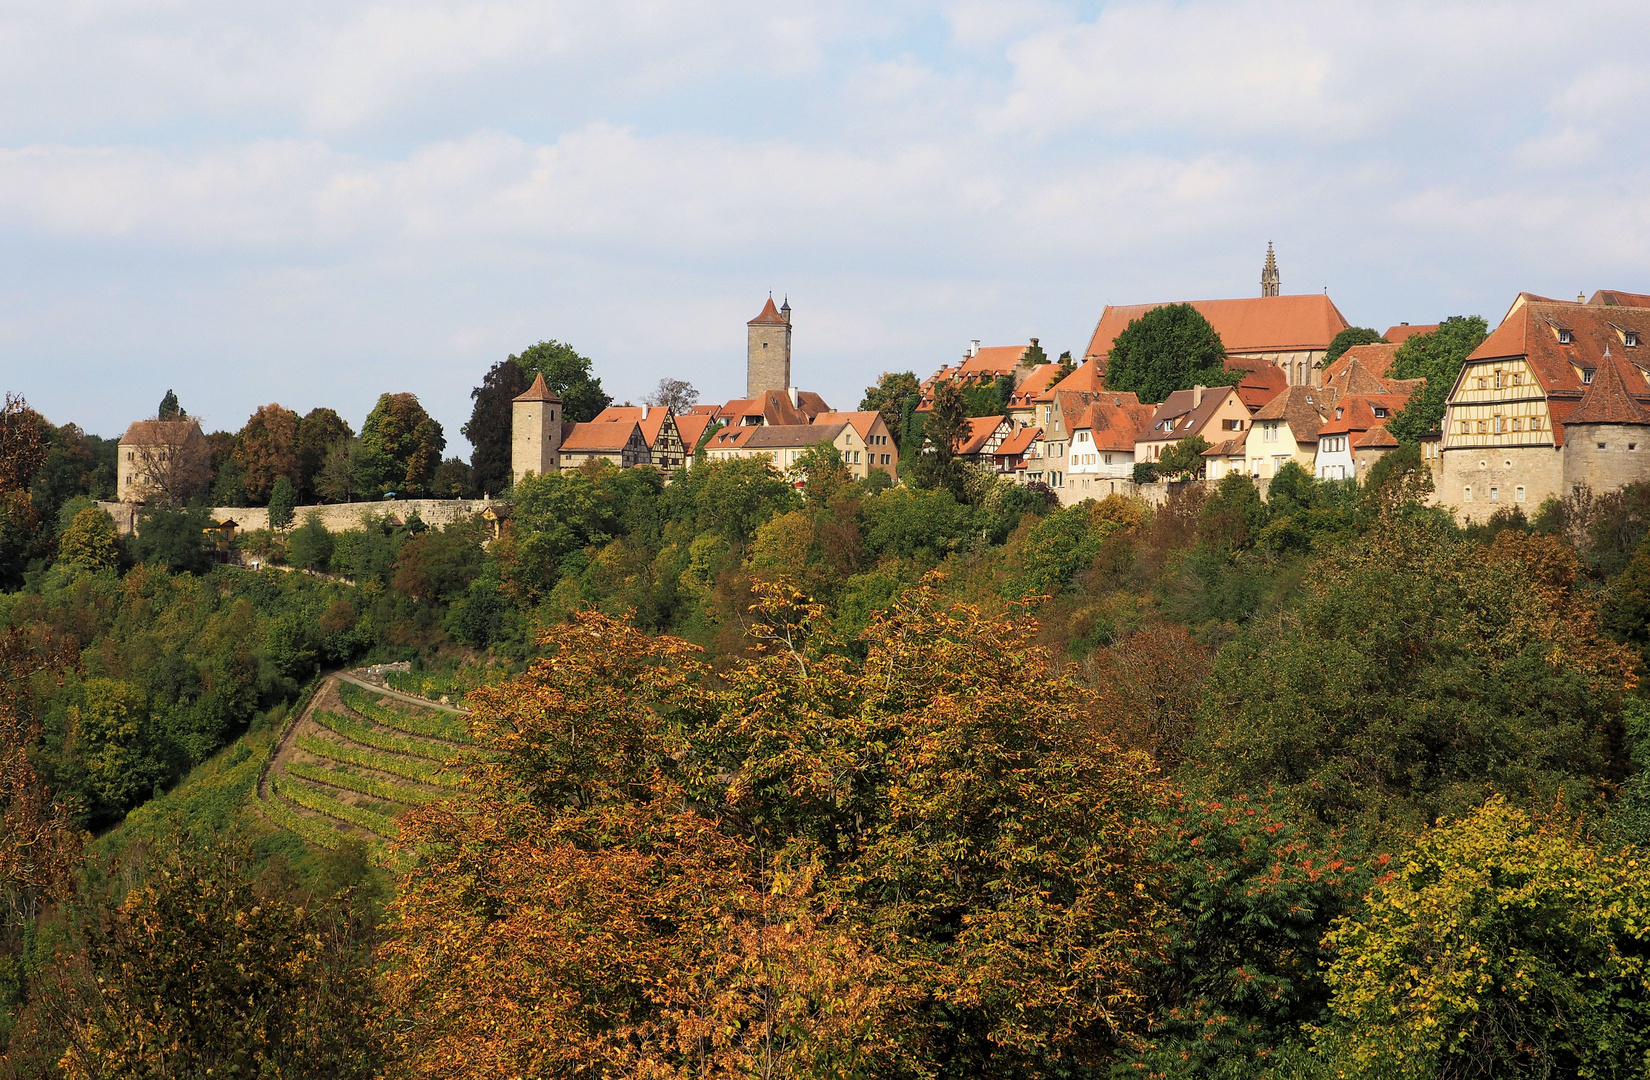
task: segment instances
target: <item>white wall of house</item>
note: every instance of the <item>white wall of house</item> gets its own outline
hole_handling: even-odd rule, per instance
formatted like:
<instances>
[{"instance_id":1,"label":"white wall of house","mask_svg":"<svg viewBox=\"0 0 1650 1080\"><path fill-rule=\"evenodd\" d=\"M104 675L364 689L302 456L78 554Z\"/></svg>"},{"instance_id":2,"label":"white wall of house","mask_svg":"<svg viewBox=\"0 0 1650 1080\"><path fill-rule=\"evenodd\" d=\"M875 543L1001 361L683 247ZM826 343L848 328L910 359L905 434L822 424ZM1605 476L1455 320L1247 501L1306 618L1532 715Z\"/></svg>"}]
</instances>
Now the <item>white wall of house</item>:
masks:
<instances>
[{"instance_id":1,"label":"white wall of house","mask_svg":"<svg viewBox=\"0 0 1650 1080\"><path fill-rule=\"evenodd\" d=\"M1284 419L1254 420L1246 441L1246 454L1249 474L1265 479L1275 476L1284 463L1292 460L1310 473L1315 471L1317 447L1315 442L1304 443L1297 441L1288 422Z\"/></svg>"},{"instance_id":2,"label":"white wall of house","mask_svg":"<svg viewBox=\"0 0 1650 1080\"><path fill-rule=\"evenodd\" d=\"M1095 446L1092 430L1080 429L1073 432L1067 456L1068 462L1067 471L1068 475L1125 479L1131 478L1134 462L1133 451L1101 450Z\"/></svg>"},{"instance_id":3,"label":"white wall of house","mask_svg":"<svg viewBox=\"0 0 1650 1080\"><path fill-rule=\"evenodd\" d=\"M1350 446L1362 432L1321 436L1318 444L1314 473L1318 478L1335 480L1356 478L1356 470Z\"/></svg>"}]
</instances>

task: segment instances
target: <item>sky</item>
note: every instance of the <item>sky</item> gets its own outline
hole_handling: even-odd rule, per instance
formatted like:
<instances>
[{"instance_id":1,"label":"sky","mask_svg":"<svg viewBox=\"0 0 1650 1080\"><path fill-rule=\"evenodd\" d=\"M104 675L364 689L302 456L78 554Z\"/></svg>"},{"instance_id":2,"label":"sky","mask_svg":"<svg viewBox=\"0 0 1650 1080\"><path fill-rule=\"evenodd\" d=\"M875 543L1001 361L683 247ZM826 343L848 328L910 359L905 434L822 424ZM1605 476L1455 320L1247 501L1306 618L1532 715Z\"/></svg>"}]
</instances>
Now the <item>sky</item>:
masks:
<instances>
[{"instance_id":1,"label":"sky","mask_svg":"<svg viewBox=\"0 0 1650 1080\"><path fill-rule=\"evenodd\" d=\"M1650 293L1650 4L1636 3L1361 3L1277 0L1097 3L979 0L698 1L0 0L0 384L57 421L109 436L154 410L169 387L209 429L237 430L260 404L335 408L357 427L381 392L414 392L446 429L449 452L468 458L469 393L491 364L539 340L561 339L591 358L609 394L639 403L663 376L688 379L709 402L743 394L745 329L770 292L793 305L793 382L849 409L882 371L929 372L960 357L971 339L1081 353L1104 304L1256 295L1267 242L1275 243L1285 293L1326 291L1351 323L1375 327L1477 313L1496 323L1520 289L1563 298L1604 287Z\"/></svg>"}]
</instances>

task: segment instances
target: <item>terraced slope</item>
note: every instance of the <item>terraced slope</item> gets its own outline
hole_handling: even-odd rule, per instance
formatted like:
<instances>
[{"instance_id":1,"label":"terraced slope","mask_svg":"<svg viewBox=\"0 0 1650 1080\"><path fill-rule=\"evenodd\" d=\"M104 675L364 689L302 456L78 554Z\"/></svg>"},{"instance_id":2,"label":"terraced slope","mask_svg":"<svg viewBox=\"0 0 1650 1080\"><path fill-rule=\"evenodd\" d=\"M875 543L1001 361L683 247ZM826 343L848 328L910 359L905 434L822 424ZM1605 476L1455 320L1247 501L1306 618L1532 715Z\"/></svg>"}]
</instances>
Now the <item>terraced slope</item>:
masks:
<instances>
[{"instance_id":1,"label":"terraced slope","mask_svg":"<svg viewBox=\"0 0 1650 1080\"><path fill-rule=\"evenodd\" d=\"M357 835L376 848L397 835L397 820L408 808L452 793L458 784L458 761L471 743L462 711L368 686L345 674L325 679L303 716L285 732L253 797L260 811L272 823L293 832L310 843L333 848L343 835Z\"/></svg>"}]
</instances>

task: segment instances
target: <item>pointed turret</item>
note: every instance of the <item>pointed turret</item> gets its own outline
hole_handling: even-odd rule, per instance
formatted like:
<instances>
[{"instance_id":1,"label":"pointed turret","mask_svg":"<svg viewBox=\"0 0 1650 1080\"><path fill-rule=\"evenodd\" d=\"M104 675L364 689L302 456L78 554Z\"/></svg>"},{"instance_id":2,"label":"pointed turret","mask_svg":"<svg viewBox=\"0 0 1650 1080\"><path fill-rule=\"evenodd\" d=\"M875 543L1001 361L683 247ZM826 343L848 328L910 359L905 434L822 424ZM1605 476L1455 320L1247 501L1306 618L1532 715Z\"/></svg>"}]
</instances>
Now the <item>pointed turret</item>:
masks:
<instances>
[{"instance_id":1,"label":"pointed turret","mask_svg":"<svg viewBox=\"0 0 1650 1080\"><path fill-rule=\"evenodd\" d=\"M1620 370L1621 361L1612 357L1607 349L1594 377L1579 403L1564 422L1569 427L1587 424L1621 424L1650 425L1650 413L1633 398Z\"/></svg>"},{"instance_id":2,"label":"pointed turret","mask_svg":"<svg viewBox=\"0 0 1650 1080\"><path fill-rule=\"evenodd\" d=\"M1280 295L1280 278L1272 244L1269 240L1267 253L1261 280L1263 297L1275 297Z\"/></svg>"},{"instance_id":3,"label":"pointed turret","mask_svg":"<svg viewBox=\"0 0 1650 1080\"><path fill-rule=\"evenodd\" d=\"M538 373L528 390L512 400L512 482L518 482L530 473L547 475L558 470L563 420L560 397L550 390L542 373Z\"/></svg>"},{"instance_id":4,"label":"pointed turret","mask_svg":"<svg viewBox=\"0 0 1650 1080\"><path fill-rule=\"evenodd\" d=\"M549 389L542 372L537 374L535 379L527 391L512 400L520 402L561 402L559 396Z\"/></svg>"}]
</instances>

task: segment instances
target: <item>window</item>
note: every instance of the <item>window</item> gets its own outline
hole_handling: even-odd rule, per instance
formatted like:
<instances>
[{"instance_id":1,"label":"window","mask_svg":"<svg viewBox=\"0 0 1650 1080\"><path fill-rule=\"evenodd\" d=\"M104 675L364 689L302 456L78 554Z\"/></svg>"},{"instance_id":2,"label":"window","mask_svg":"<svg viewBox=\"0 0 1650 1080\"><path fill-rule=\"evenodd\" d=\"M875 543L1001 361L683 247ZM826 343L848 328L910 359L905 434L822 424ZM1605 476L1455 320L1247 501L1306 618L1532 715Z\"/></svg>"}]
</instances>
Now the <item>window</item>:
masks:
<instances>
[{"instance_id":1,"label":"window","mask_svg":"<svg viewBox=\"0 0 1650 1080\"><path fill-rule=\"evenodd\" d=\"M1493 375L1494 385L1494 389L1498 390L1503 389L1503 372L1500 370L1496 370Z\"/></svg>"},{"instance_id":2,"label":"window","mask_svg":"<svg viewBox=\"0 0 1650 1080\"><path fill-rule=\"evenodd\" d=\"M1388 410L1384 407L1375 407L1373 411L1375 418L1386 418L1388 415Z\"/></svg>"},{"instance_id":3,"label":"window","mask_svg":"<svg viewBox=\"0 0 1650 1080\"><path fill-rule=\"evenodd\" d=\"M1573 340L1572 330L1560 328L1558 331L1558 339L1560 344L1572 344Z\"/></svg>"},{"instance_id":4,"label":"window","mask_svg":"<svg viewBox=\"0 0 1650 1080\"><path fill-rule=\"evenodd\" d=\"M1526 499L1526 490L1524 486L1520 485L1515 488L1515 501L1520 502L1524 502Z\"/></svg>"},{"instance_id":5,"label":"window","mask_svg":"<svg viewBox=\"0 0 1650 1080\"><path fill-rule=\"evenodd\" d=\"M1499 491L1498 487L1492 486L1489 490L1489 502L1499 502Z\"/></svg>"},{"instance_id":6,"label":"window","mask_svg":"<svg viewBox=\"0 0 1650 1080\"><path fill-rule=\"evenodd\" d=\"M1638 346L1639 342L1639 336L1637 332L1631 331L1624 332L1624 343L1626 347L1633 348Z\"/></svg>"},{"instance_id":7,"label":"window","mask_svg":"<svg viewBox=\"0 0 1650 1080\"><path fill-rule=\"evenodd\" d=\"M1482 390L1487 388L1488 379L1485 377L1479 377L1476 379L1477 389Z\"/></svg>"},{"instance_id":8,"label":"window","mask_svg":"<svg viewBox=\"0 0 1650 1080\"><path fill-rule=\"evenodd\" d=\"M1511 384L1514 386L1520 386L1522 383L1522 373L1515 372L1511 376Z\"/></svg>"},{"instance_id":9,"label":"window","mask_svg":"<svg viewBox=\"0 0 1650 1080\"><path fill-rule=\"evenodd\" d=\"M1515 432L1522 430L1522 419L1514 417L1512 421L1512 430Z\"/></svg>"},{"instance_id":10,"label":"window","mask_svg":"<svg viewBox=\"0 0 1650 1080\"><path fill-rule=\"evenodd\" d=\"M1529 420L1529 430L1534 431L1539 430L1541 426L1541 418L1538 416L1532 416Z\"/></svg>"},{"instance_id":11,"label":"window","mask_svg":"<svg viewBox=\"0 0 1650 1080\"><path fill-rule=\"evenodd\" d=\"M1505 425L1504 418L1500 415L1496 415L1493 419L1493 432L1497 434L1505 433Z\"/></svg>"},{"instance_id":12,"label":"window","mask_svg":"<svg viewBox=\"0 0 1650 1080\"><path fill-rule=\"evenodd\" d=\"M1593 380L1595 369L1583 369L1582 376L1582 380L1584 384L1590 384Z\"/></svg>"},{"instance_id":13,"label":"window","mask_svg":"<svg viewBox=\"0 0 1650 1080\"><path fill-rule=\"evenodd\" d=\"M1465 421L1461 421L1459 434L1465 434L1469 433L1469 424Z\"/></svg>"},{"instance_id":14,"label":"window","mask_svg":"<svg viewBox=\"0 0 1650 1080\"><path fill-rule=\"evenodd\" d=\"M1596 443L1597 449L1603 450L1606 449L1606 443L1602 442Z\"/></svg>"},{"instance_id":15,"label":"window","mask_svg":"<svg viewBox=\"0 0 1650 1080\"><path fill-rule=\"evenodd\" d=\"M1472 489L1470 485L1463 487L1463 501L1468 502L1472 501Z\"/></svg>"},{"instance_id":16,"label":"window","mask_svg":"<svg viewBox=\"0 0 1650 1080\"><path fill-rule=\"evenodd\" d=\"M1477 426L1477 433L1486 433L1488 429L1488 421L1478 421Z\"/></svg>"},{"instance_id":17,"label":"window","mask_svg":"<svg viewBox=\"0 0 1650 1080\"><path fill-rule=\"evenodd\" d=\"M1111 465L1113 462L1113 458L1112 454L1104 454L1104 463L1107 465Z\"/></svg>"}]
</instances>

